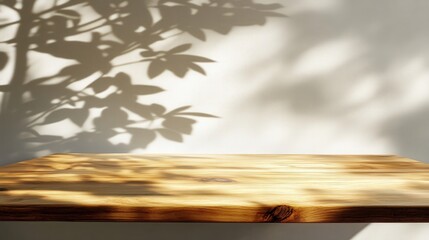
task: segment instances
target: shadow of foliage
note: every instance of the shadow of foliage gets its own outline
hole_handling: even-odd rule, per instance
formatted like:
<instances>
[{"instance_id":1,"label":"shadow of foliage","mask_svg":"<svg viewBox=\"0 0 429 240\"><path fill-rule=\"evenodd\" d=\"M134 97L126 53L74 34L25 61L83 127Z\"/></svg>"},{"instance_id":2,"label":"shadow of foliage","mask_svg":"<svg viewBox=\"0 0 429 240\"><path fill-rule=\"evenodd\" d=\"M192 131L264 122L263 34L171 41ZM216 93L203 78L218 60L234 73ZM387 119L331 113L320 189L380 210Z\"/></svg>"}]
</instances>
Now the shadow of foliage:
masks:
<instances>
[{"instance_id":1,"label":"shadow of foliage","mask_svg":"<svg viewBox=\"0 0 429 240\"><path fill-rule=\"evenodd\" d=\"M184 135L190 135L197 118L216 116L191 110L191 106L181 106L171 110L157 103L144 104L138 101L139 96L156 94L165 90L157 86L146 84L147 80L155 78L167 71L180 78L192 71L205 75L204 64L214 62L210 58L186 53L193 47L191 43L172 44L165 50L155 49L154 44L182 34L187 34L202 41L207 41L207 31L213 31L220 34L227 34L236 26L264 25L268 17L283 16L275 11L281 4L258 4L250 0L211 0L207 1L173 0L146 1L142 0L84 0L44 1L44 7L35 7L41 2L36 0L0 0L0 4L21 18L17 21L0 21L0 31L9 28L16 28L16 34L1 42L15 48L15 67L12 80L9 84L0 86L0 90L4 95L1 108L0 120L1 136L11 140L1 148L2 153L36 152L44 150L55 151L76 151L75 144L79 143L79 151L95 152L100 151L122 152L146 147L158 137L182 143ZM47 54L53 57L71 61L72 63L59 69L56 74L33 79L27 73L29 66L28 55L31 52ZM71 137L43 134L37 131L37 126L56 123L67 119L83 130ZM147 79L132 81L131 76L124 72L113 71L116 67L140 63L148 64ZM112 64L116 58L132 53L138 56L134 61L118 65ZM131 136L128 144L114 144L109 141L112 137L125 133ZM7 54L0 52L0 71L8 64L9 58ZM78 90L72 87L74 83L87 79L91 81ZM101 114L96 117L91 117L91 109L101 109ZM89 130L84 127L89 121L94 127ZM136 120L129 115L138 116Z\"/></svg>"},{"instance_id":2,"label":"shadow of foliage","mask_svg":"<svg viewBox=\"0 0 429 240\"><path fill-rule=\"evenodd\" d=\"M6 53L2 52L0 52L0 70L1 70L5 67L7 62L8 62L8 55Z\"/></svg>"}]
</instances>

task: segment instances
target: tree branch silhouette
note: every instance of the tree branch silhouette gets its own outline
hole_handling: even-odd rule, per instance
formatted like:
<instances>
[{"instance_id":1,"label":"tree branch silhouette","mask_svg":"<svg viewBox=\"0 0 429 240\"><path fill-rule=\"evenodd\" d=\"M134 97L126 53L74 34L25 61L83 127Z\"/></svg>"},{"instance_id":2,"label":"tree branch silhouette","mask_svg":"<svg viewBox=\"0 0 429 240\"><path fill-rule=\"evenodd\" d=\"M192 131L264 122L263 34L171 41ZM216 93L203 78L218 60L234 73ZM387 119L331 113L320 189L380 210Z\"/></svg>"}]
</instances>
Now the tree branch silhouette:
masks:
<instances>
[{"instance_id":1,"label":"tree branch silhouette","mask_svg":"<svg viewBox=\"0 0 429 240\"><path fill-rule=\"evenodd\" d=\"M166 107L156 103L142 103L138 101L139 96L156 94L165 90L155 85L148 85L144 82L154 79L168 71L179 78L184 78L191 71L205 75L204 64L214 62L211 58L186 53L193 47L191 43L183 42L162 50L154 47L155 43L167 40L166 34L173 32L168 38L173 38L184 33L202 41L208 41L206 31L213 31L226 36L234 27L242 26L263 25L268 17L283 16L274 11L282 6L278 4L261 4L248 0L210 0L205 2L186 0L161 0L155 1L133 0L73 0L63 1L58 5L56 0L51 7L36 10L37 0L0 0L1 4L18 12L20 19L4 23L0 22L0 30L13 27L18 27L17 34L2 42L15 48L15 66L11 83L0 87L0 91L4 93L0 116L0 127L1 135L12 141L2 147L2 152L8 152L12 155L21 152L35 152L43 150L58 151L74 151L75 142L88 148L83 150L90 152L100 151L107 148L114 152L128 151L139 148L145 148L158 137L182 143L184 135L190 135L197 118L206 117L212 118L217 116L209 114L190 111L191 106L184 106L168 111ZM29 52L48 54L53 57L73 61L69 65L59 68L56 74L35 79L27 74ZM41 134L35 127L63 121L68 120L83 130L71 137ZM133 81L128 73L113 71L120 66L140 63L148 64L147 78L137 84ZM130 140L128 144L113 144L108 140L123 133L129 134ZM115 59L133 52L137 53L138 58L125 63L113 65ZM6 54L0 53L0 70L8 64L9 58ZM92 79L91 82L77 90L71 86L84 79ZM99 117L90 116L93 109L102 110ZM89 121L94 127L90 130L83 127ZM87 12L94 12L91 18L83 14ZM130 119L130 115L138 116L138 119Z\"/></svg>"}]
</instances>

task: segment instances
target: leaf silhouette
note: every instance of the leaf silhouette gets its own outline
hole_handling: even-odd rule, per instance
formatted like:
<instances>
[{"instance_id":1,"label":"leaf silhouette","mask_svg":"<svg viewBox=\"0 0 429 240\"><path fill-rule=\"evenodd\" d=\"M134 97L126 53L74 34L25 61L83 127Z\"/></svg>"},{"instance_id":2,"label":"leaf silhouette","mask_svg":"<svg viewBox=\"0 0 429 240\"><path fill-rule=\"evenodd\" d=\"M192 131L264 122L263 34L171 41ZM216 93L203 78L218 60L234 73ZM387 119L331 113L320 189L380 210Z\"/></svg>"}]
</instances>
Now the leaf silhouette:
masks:
<instances>
[{"instance_id":1,"label":"leaf silhouette","mask_svg":"<svg viewBox=\"0 0 429 240\"><path fill-rule=\"evenodd\" d=\"M170 117L172 118L167 118L167 119L163 121L162 125L166 128L173 130L173 131L185 134L191 134L192 132L192 126L196 121L192 119L188 118L180 117Z\"/></svg>"},{"instance_id":2,"label":"leaf silhouette","mask_svg":"<svg viewBox=\"0 0 429 240\"><path fill-rule=\"evenodd\" d=\"M156 134L154 130L141 128L127 128L128 132L132 135L130 142L130 145L141 148L146 148L151 142L155 140L156 136Z\"/></svg>"},{"instance_id":3,"label":"leaf silhouette","mask_svg":"<svg viewBox=\"0 0 429 240\"><path fill-rule=\"evenodd\" d=\"M95 126L96 130L103 131L110 130L117 127L122 127L127 125L131 122L128 119L128 114L123 110L119 107L109 106L103 110L100 117L96 118L93 122Z\"/></svg>"},{"instance_id":4,"label":"leaf silhouette","mask_svg":"<svg viewBox=\"0 0 429 240\"><path fill-rule=\"evenodd\" d=\"M137 85L133 86L133 92L137 94L138 95L146 95L155 94L163 91L165 90L161 88L156 86L144 85Z\"/></svg>"},{"instance_id":5,"label":"leaf silhouette","mask_svg":"<svg viewBox=\"0 0 429 240\"><path fill-rule=\"evenodd\" d=\"M4 52L0 52L0 71L5 67L8 61L8 55Z\"/></svg>"},{"instance_id":6,"label":"leaf silhouette","mask_svg":"<svg viewBox=\"0 0 429 240\"><path fill-rule=\"evenodd\" d=\"M166 67L165 62L158 59L156 59L150 62L148 69L148 75L150 78L154 78L161 74L162 72L166 70Z\"/></svg>"},{"instance_id":7,"label":"leaf silhouette","mask_svg":"<svg viewBox=\"0 0 429 240\"><path fill-rule=\"evenodd\" d=\"M161 106L163 105L155 104L151 104L149 107L152 113L153 113L158 116L163 116L166 111L165 107Z\"/></svg>"},{"instance_id":8,"label":"leaf silhouette","mask_svg":"<svg viewBox=\"0 0 429 240\"><path fill-rule=\"evenodd\" d=\"M192 44L185 44L178 46L169 50L168 52L169 54L173 54L183 52L189 50L191 48Z\"/></svg>"},{"instance_id":9,"label":"leaf silhouette","mask_svg":"<svg viewBox=\"0 0 429 240\"><path fill-rule=\"evenodd\" d=\"M112 77L103 77L98 79L88 86L91 87L94 91L95 93L99 93L103 92L109 88L111 85L112 87L113 79Z\"/></svg>"},{"instance_id":10,"label":"leaf silhouette","mask_svg":"<svg viewBox=\"0 0 429 240\"><path fill-rule=\"evenodd\" d=\"M175 75L180 78L183 78L186 74L191 68L190 66L192 63L183 62L179 62L173 61L169 61L165 63L167 69Z\"/></svg>"},{"instance_id":11,"label":"leaf silhouette","mask_svg":"<svg viewBox=\"0 0 429 240\"><path fill-rule=\"evenodd\" d=\"M159 75L164 71L168 70L178 77L183 78L189 70L193 70L200 73L205 75L205 71L198 65L197 66L196 62L215 62L212 60L204 57L191 55L181 54L172 54L171 55L169 51L167 54L160 57L151 61L148 68L148 74L151 79Z\"/></svg>"},{"instance_id":12,"label":"leaf silhouette","mask_svg":"<svg viewBox=\"0 0 429 240\"><path fill-rule=\"evenodd\" d=\"M218 116L213 115L204 113L192 112L182 112L175 114L178 115L186 115L190 116L203 117L214 118L218 118Z\"/></svg>"},{"instance_id":13,"label":"leaf silhouette","mask_svg":"<svg viewBox=\"0 0 429 240\"><path fill-rule=\"evenodd\" d=\"M61 58L72 59L76 60L81 63L97 63L104 60L103 56L99 49L90 42L74 41L64 41L62 42L57 42L40 46L36 49L37 51L49 53L50 55Z\"/></svg>"},{"instance_id":14,"label":"leaf silhouette","mask_svg":"<svg viewBox=\"0 0 429 240\"><path fill-rule=\"evenodd\" d=\"M167 116L174 116L174 115L179 113L190 108L192 106L187 105L189 106L183 106L175 109L171 111L164 115Z\"/></svg>"},{"instance_id":15,"label":"leaf silhouette","mask_svg":"<svg viewBox=\"0 0 429 240\"><path fill-rule=\"evenodd\" d=\"M140 55L143 57L152 57L156 55L156 53L152 51L144 51L140 52Z\"/></svg>"},{"instance_id":16,"label":"leaf silhouette","mask_svg":"<svg viewBox=\"0 0 429 240\"><path fill-rule=\"evenodd\" d=\"M99 71L103 72L107 72L110 67L107 65L102 65L98 66L95 64L88 66L89 65L78 63L80 64L75 64L65 67L59 72L58 76L69 76L73 79L82 79L87 77Z\"/></svg>"},{"instance_id":17,"label":"leaf silhouette","mask_svg":"<svg viewBox=\"0 0 429 240\"><path fill-rule=\"evenodd\" d=\"M196 64L192 63L190 64L189 65L189 69L191 69L203 75L206 75L206 73L204 69L200 66Z\"/></svg>"},{"instance_id":18,"label":"leaf silhouette","mask_svg":"<svg viewBox=\"0 0 429 240\"><path fill-rule=\"evenodd\" d=\"M179 142L183 142L183 138L181 134L178 133L168 129L157 129L155 130L165 138L172 141Z\"/></svg>"},{"instance_id":19,"label":"leaf silhouette","mask_svg":"<svg viewBox=\"0 0 429 240\"><path fill-rule=\"evenodd\" d=\"M183 29L183 30L191 35L196 38L202 41L206 41L206 36L203 30L199 29L200 28L191 27L187 27Z\"/></svg>"},{"instance_id":20,"label":"leaf silhouette","mask_svg":"<svg viewBox=\"0 0 429 240\"><path fill-rule=\"evenodd\" d=\"M89 115L89 111L86 109L80 109L62 108L64 109L59 109L52 112L46 117L44 123L42 124L48 124L61 121L66 119L70 119L73 122L79 126L83 125L83 124Z\"/></svg>"},{"instance_id":21,"label":"leaf silhouette","mask_svg":"<svg viewBox=\"0 0 429 240\"><path fill-rule=\"evenodd\" d=\"M151 13L150 13L145 1L136 1L114 0L105 0L101 1L88 1L88 4L90 4L94 10L107 19L109 19L114 32L116 36L124 40L135 39L139 35L134 31L141 26L145 28L149 28L153 23L153 18Z\"/></svg>"},{"instance_id":22,"label":"leaf silhouette","mask_svg":"<svg viewBox=\"0 0 429 240\"><path fill-rule=\"evenodd\" d=\"M66 9L62 9L55 12L52 17L46 18L40 18L39 20L40 24L34 37L38 45L43 45L50 40L61 41L66 37L67 33L71 31L76 28L79 23L81 18L79 13L73 10Z\"/></svg>"},{"instance_id":23,"label":"leaf silhouette","mask_svg":"<svg viewBox=\"0 0 429 240\"><path fill-rule=\"evenodd\" d=\"M131 104L127 106L127 109L131 111L148 120L153 120L154 118L152 114L152 110L151 107L146 105L135 103L136 104Z\"/></svg>"},{"instance_id":24,"label":"leaf silhouette","mask_svg":"<svg viewBox=\"0 0 429 240\"><path fill-rule=\"evenodd\" d=\"M181 54L183 55L176 55L172 57L177 58L180 60L194 62L215 62L214 60L207 58L199 56L191 55L187 55Z\"/></svg>"}]
</instances>

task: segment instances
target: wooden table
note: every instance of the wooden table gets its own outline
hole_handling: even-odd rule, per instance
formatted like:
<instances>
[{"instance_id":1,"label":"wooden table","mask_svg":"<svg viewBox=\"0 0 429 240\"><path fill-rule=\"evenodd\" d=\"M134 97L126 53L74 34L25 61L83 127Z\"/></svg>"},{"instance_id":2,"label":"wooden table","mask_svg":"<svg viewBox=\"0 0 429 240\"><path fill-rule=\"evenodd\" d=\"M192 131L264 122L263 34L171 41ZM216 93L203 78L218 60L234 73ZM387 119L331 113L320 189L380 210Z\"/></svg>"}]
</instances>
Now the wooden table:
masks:
<instances>
[{"instance_id":1,"label":"wooden table","mask_svg":"<svg viewBox=\"0 0 429 240\"><path fill-rule=\"evenodd\" d=\"M413 160L396 156L308 155L138 155L115 154L56 154L7 166L0 167L0 220L71 221L109 221L202 222L429 222L429 165Z\"/></svg>"}]
</instances>

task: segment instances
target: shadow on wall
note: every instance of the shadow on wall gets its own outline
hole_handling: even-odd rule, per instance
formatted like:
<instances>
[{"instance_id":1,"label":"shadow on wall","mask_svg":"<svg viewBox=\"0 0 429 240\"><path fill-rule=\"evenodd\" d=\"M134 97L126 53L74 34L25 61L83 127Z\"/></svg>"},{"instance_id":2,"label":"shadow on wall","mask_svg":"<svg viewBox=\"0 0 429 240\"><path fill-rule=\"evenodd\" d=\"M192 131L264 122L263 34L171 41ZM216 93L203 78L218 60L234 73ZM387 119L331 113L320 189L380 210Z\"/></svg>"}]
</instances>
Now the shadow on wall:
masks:
<instances>
[{"instance_id":1,"label":"shadow on wall","mask_svg":"<svg viewBox=\"0 0 429 240\"><path fill-rule=\"evenodd\" d=\"M96 240L115 239L138 240L142 239L142 233L148 238L163 240L177 239L178 240L212 240L225 239L229 240L242 239L250 240L271 239L288 239L295 240L310 239L320 239L341 240L350 239L363 228L366 224L335 224L331 223L327 224L296 224L292 223L284 224L261 224L257 223L253 224L229 223L210 224L202 223L99 223L53 222L48 223L38 222L21 222L19 225L14 222L5 222L0 225L0 229L5 237L16 237L11 239L29 240L82 239L91 239ZM27 231L21 231L24 227ZM51 231L56 228L59 231Z\"/></svg>"},{"instance_id":2,"label":"shadow on wall","mask_svg":"<svg viewBox=\"0 0 429 240\"><path fill-rule=\"evenodd\" d=\"M312 145L321 146L317 151L324 151L327 147L327 134L331 142L336 142L351 152L361 152L382 153L391 152L423 161L429 162L427 123L429 119L429 102L427 97L429 60L429 52L427 45L429 38L429 31L425 23L429 21L429 17L423 9L429 9L429 3L423 1L413 2L391 1L321 1L319 5L309 1L291 1L297 6L295 11L288 5L292 23L288 43L278 57L283 59L284 68L281 73L288 79L275 78L271 84L265 84L248 99L244 104L254 104L265 110L269 105L276 109L282 109L291 116L296 116L307 123L306 128L317 131L326 126L326 134ZM290 140L298 146L310 145L312 139L317 138L316 133L309 133L309 137L302 137L302 142L297 142L295 135L303 135L304 129L296 132ZM331 151L337 153L343 150L334 146ZM314 150L312 146L302 152Z\"/></svg>"},{"instance_id":3,"label":"shadow on wall","mask_svg":"<svg viewBox=\"0 0 429 240\"><path fill-rule=\"evenodd\" d=\"M394 119L388 123L386 125L381 131L381 133L388 136L395 145L399 152L406 154L412 158L429 162L429 151L428 147L429 137L429 130L427 127L429 120L429 105L424 105L423 107L416 109Z\"/></svg>"},{"instance_id":4,"label":"shadow on wall","mask_svg":"<svg viewBox=\"0 0 429 240\"><path fill-rule=\"evenodd\" d=\"M171 110L157 103L142 103L141 96L156 94L165 90L160 87L144 83L168 71L180 78L184 78L187 73L192 71L205 75L204 64L214 62L210 58L186 53L193 45L186 42L178 43L172 40L179 35L186 34L202 41L207 41L207 30L226 35L236 26L264 25L268 17L282 15L274 11L282 6L278 4L258 4L250 0L196 1L186 0L182 1L168 0L153 1L103 0L28 1L2 0L0 4L3 12L18 16L18 20L3 18L0 23L0 33L9 33L10 38L1 39L3 45L12 46L15 53L14 59L4 52L0 52L0 70L6 67L9 61L14 61L14 68L10 82L0 86L0 91L3 95L0 117L0 126L2 163L18 161L42 153L76 151L76 143L80 152L99 152L107 149L111 152L127 152L139 148L145 148L159 136L172 141L183 142L183 135L190 135L197 118L216 116L191 110L189 106L181 106ZM50 55L60 62L66 60L68 64L57 67L50 76L32 77L28 70L31 66L29 54ZM70 136L49 135L38 130L42 126L60 127L54 123L69 121L78 129L77 133ZM147 64L147 79L133 79L129 74L114 69L131 64ZM114 143L113 138L128 135L128 143ZM118 64L113 63L125 56L130 61ZM166 49L158 47L164 42L168 43ZM98 112L98 116L93 116L93 111ZM57 129L59 134L66 129Z\"/></svg>"}]
</instances>

